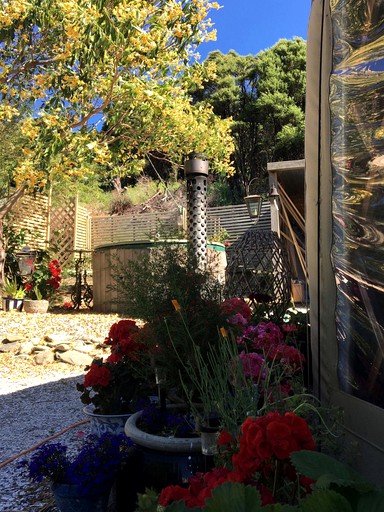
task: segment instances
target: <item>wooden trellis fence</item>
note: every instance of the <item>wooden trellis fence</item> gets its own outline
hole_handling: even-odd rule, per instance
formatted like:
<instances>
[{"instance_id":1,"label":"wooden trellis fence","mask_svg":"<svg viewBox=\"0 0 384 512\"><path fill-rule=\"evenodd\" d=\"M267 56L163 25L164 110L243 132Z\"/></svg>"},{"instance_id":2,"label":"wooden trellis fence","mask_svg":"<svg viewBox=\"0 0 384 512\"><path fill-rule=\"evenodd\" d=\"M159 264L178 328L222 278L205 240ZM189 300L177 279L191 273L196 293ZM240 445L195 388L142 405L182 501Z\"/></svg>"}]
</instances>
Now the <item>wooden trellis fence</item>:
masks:
<instances>
[{"instance_id":1,"label":"wooden trellis fence","mask_svg":"<svg viewBox=\"0 0 384 512\"><path fill-rule=\"evenodd\" d=\"M248 229L254 225L254 221L249 216L247 208L245 204L238 205L233 205L218 207L211 207L207 209L207 227L208 237L209 237L218 232L221 227L228 231L229 235L228 241L232 243L241 237ZM257 224L257 230L271 230L271 222L270 205L269 200L263 202L259 220Z\"/></svg>"},{"instance_id":2,"label":"wooden trellis fence","mask_svg":"<svg viewBox=\"0 0 384 512\"><path fill-rule=\"evenodd\" d=\"M150 240L159 237L174 236L177 232L186 227L186 211L181 212L177 209L169 212L162 212L115 216L91 217L86 208L80 206L76 198L68 201L63 207L50 207L50 201L48 196L39 194L35 196L24 196L12 213L12 223L16 230L30 230L31 234L27 236L26 243L35 249L48 247L48 240L50 246L55 248L60 263L64 267L73 257L74 251L85 250L91 250L101 245L123 242ZM249 217L245 204L219 207L207 208L207 227L208 237L211 237L223 227L229 232L229 242L236 242L254 222ZM261 215L256 229L270 229L270 214L269 201L265 201L262 206Z\"/></svg>"},{"instance_id":3,"label":"wooden trellis fence","mask_svg":"<svg viewBox=\"0 0 384 512\"><path fill-rule=\"evenodd\" d=\"M117 216L92 217L92 248L102 245L124 242L145 241L157 238L164 238L174 236L178 230L182 228L183 222L183 216L177 209L167 212L161 212L137 214L132 214Z\"/></svg>"},{"instance_id":4,"label":"wooden trellis fence","mask_svg":"<svg viewBox=\"0 0 384 512\"><path fill-rule=\"evenodd\" d=\"M49 196L41 194L34 195L24 195L16 204L8 215L7 220L12 226L16 233L25 230L25 244L34 249L46 249L48 245L49 233L49 224L48 220L49 208Z\"/></svg>"},{"instance_id":5,"label":"wooden trellis fence","mask_svg":"<svg viewBox=\"0 0 384 512\"><path fill-rule=\"evenodd\" d=\"M68 201L64 206L52 208L50 212L50 245L57 248L57 256L62 266L66 266L73 257L74 251L87 250L91 250L91 220L90 215L86 209L78 204L78 199L75 198Z\"/></svg>"},{"instance_id":6,"label":"wooden trellis fence","mask_svg":"<svg viewBox=\"0 0 384 512\"><path fill-rule=\"evenodd\" d=\"M186 226L185 209L182 214L176 209L170 212L162 212L115 216L102 216L92 218L92 248L102 245L123 242L145 241L156 238L156 236L163 237L170 236L179 229ZM240 238L255 222L249 217L246 205L233 205L229 206L207 208L207 229L208 237L211 237L222 228L226 229L229 234L229 241L233 242ZM262 206L260 218L256 229L267 230L271 229L271 221L269 201L265 201Z\"/></svg>"}]
</instances>

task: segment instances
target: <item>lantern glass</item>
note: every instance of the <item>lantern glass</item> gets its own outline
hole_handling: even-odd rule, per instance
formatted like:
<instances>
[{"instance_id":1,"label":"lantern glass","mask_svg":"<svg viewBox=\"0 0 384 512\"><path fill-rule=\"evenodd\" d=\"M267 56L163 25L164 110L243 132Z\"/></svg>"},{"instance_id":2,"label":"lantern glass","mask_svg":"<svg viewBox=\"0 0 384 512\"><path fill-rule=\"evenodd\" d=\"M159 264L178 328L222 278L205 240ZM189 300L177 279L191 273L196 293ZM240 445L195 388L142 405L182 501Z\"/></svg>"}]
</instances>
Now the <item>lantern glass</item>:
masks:
<instances>
[{"instance_id":1,"label":"lantern glass","mask_svg":"<svg viewBox=\"0 0 384 512\"><path fill-rule=\"evenodd\" d=\"M258 219L260 215L262 202L262 196L258 195L249 195L244 198L244 199L247 206L249 216L254 219Z\"/></svg>"},{"instance_id":2,"label":"lantern glass","mask_svg":"<svg viewBox=\"0 0 384 512\"><path fill-rule=\"evenodd\" d=\"M31 274L34 266L35 260L35 252L31 250L26 246L20 252L16 254L20 273L23 276Z\"/></svg>"}]
</instances>

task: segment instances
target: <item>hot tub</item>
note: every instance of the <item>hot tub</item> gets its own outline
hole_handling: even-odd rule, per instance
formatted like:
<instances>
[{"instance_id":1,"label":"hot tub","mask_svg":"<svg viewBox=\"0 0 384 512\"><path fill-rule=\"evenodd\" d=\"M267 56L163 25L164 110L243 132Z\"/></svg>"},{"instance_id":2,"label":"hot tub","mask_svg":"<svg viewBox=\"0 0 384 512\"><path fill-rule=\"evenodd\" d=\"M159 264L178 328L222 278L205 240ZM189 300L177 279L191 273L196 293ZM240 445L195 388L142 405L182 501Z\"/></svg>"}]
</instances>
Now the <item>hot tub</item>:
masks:
<instances>
[{"instance_id":1,"label":"hot tub","mask_svg":"<svg viewBox=\"0 0 384 512\"><path fill-rule=\"evenodd\" d=\"M131 242L101 245L95 248L92 258L93 276L93 308L95 312L110 313L118 313L122 312L121 305L114 303L117 298L116 291L109 290L108 287L114 284L112 266L118 262L123 266L125 262L138 260L144 256L149 254L151 250L160 244L181 245L187 245L188 240L171 240L158 242L151 241ZM208 264L215 278L224 283L225 278L226 258L225 246L220 243L214 242L207 244L208 252Z\"/></svg>"}]
</instances>

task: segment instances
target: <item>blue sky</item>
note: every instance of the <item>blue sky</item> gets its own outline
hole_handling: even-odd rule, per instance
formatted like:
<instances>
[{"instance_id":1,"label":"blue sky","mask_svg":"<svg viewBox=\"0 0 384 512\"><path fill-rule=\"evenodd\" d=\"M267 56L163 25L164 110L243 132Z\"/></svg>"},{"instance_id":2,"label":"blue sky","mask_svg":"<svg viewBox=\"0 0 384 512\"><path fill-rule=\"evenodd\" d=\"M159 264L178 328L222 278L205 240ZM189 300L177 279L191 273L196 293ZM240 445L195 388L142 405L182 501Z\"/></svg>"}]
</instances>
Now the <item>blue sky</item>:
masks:
<instances>
[{"instance_id":1,"label":"blue sky","mask_svg":"<svg viewBox=\"0 0 384 512\"><path fill-rule=\"evenodd\" d=\"M224 7L218 11L212 10L210 16L217 31L217 41L201 44L198 50L201 56L201 61L205 59L209 52L216 50L226 53L233 48L239 55L256 54L261 50L272 47L279 39L292 39L295 35L307 40L307 28L311 4L311 0L218 0L219 4Z\"/></svg>"}]
</instances>

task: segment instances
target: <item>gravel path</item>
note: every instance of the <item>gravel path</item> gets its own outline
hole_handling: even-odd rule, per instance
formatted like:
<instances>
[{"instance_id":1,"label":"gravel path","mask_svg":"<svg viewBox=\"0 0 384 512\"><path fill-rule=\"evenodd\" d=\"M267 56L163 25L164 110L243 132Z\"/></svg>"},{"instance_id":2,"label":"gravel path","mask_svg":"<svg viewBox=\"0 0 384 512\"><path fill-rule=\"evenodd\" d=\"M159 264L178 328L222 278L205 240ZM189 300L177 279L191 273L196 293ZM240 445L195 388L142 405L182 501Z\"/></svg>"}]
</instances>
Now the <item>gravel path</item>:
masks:
<instances>
[{"instance_id":1,"label":"gravel path","mask_svg":"<svg viewBox=\"0 0 384 512\"><path fill-rule=\"evenodd\" d=\"M76 389L76 383L82 380L84 369L57 362L44 366L35 365L31 357L23 358L8 354L0 354L0 464L5 461L51 436L84 419L79 393ZM24 313L8 313L0 312L0 335L15 333L19 330L28 331L30 336L42 336L46 332L69 332L75 336L96 334L102 337L106 336L111 325L120 318L116 315L103 315L78 313L62 314L29 315ZM20 458L0 468L0 512L39 512L43 510L56 512L56 508L51 505L52 497L48 486L31 484L18 468ZM86 423L68 431L55 440L71 445L75 444L80 432L88 433L88 424Z\"/></svg>"}]
</instances>

